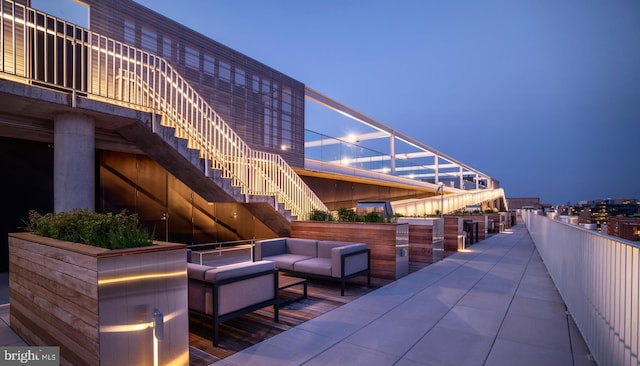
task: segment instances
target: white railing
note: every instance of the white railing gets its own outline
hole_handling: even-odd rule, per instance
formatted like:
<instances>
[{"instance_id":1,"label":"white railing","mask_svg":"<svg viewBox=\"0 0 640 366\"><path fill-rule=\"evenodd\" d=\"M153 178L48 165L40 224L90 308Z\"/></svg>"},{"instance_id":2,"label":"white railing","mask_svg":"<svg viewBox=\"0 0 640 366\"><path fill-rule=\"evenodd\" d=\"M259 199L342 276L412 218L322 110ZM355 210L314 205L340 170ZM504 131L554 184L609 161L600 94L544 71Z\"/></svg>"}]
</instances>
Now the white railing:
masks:
<instances>
[{"instance_id":1,"label":"white railing","mask_svg":"<svg viewBox=\"0 0 640 366\"><path fill-rule=\"evenodd\" d=\"M189 147L199 149L202 157L209 161L212 168L221 170L223 177L231 179L234 186L240 187L243 194L273 196L296 216L305 218L313 209L328 210L323 203L283 159L279 155L252 150L167 61L160 57L95 33L44 13L9 0L0 0L0 29L2 38L0 46L0 77L46 85L89 97L102 99L111 103L146 111L164 114L163 123L176 129L176 136L187 139Z\"/></svg>"},{"instance_id":2,"label":"white railing","mask_svg":"<svg viewBox=\"0 0 640 366\"><path fill-rule=\"evenodd\" d=\"M491 189L477 190L469 192L450 194L446 194L442 197L438 195L422 199L416 199L392 202L394 213L398 213L404 216L417 216L432 215L437 212L441 212L447 214L466 207L497 200L502 200L506 202L503 188Z\"/></svg>"},{"instance_id":3,"label":"white railing","mask_svg":"<svg viewBox=\"0 0 640 366\"><path fill-rule=\"evenodd\" d=\"M523 212L522 216L530 234L552 278L598 365L604 366L639 365L640 301L640 249L637 243L621 239L558 221L530 212Z\"/></svg>"}]
</instances>

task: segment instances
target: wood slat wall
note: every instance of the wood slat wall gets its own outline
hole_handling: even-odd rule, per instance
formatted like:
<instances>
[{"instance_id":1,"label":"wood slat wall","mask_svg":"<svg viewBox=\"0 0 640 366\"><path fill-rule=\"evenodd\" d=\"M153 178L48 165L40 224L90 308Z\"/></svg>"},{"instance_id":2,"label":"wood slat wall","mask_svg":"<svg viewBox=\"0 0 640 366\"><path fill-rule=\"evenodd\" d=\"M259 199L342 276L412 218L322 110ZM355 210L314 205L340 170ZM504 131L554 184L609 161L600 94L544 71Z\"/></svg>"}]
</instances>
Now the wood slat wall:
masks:
<instances>
[{"instance_id":1,"label":"wood slat wall","mask_svg":"<svg viewBox=\"0 0 640 366\"><path fill-rule=\"evenodd\" d=\"M306 221L292 221L291 237L300 238L305 238L321 240L333 240L364 243L368 245L371 250L371 274L373 277L396 280L396 242L398 225L407 226L407 224L377 224L334 222Z\"/></svg>"},{"instance_id":2,"label":"wood slat wall","mask_svg":"<svg viewBox=\"0 0 640 366\"><path fill-rule=\"evenodd\" d=\"M486 239L487 230L487 226L488 216L486 215L464 215L460 216L463 220L470 220L478 223L478 240L482 240Z\"/></svg>"},{"instance_id":3,"label":"wood slat wall","mask_svg":"<svg viewBox=\"0 0 640 366\"><path fill-rule=\"evenodd\" d=\"M409 225L409 262L432 263L433 261L433 227L426 225Z\"/></svg>"},{"instance_id":4,"label":"wood slat wall","mask_svg":"<svg viewBox=\"0 0 640 366\"><path fill-rule=\"evenodd\" d=\"M462 218L455 216L445 216L444 219L445 220L444 227L444 251L458 251L458 235L463 234L462 227Z\"/></svg>"},{"instance_id":5,"label":"wood slat wall","mask_svg":"<svg viewBox=\"0 0 640 366\"><path fill-rule=\"evenodd\" d=\"M97 261L96 257L41 245L11 235L9 239L10 257L10 292L11 304L10 321L11 327L31 345L55 345L60 346L61 365L99 365L99 359Z\"/></svg>"},{"instance_id":6,"label":"wood slat wall","mask_svg":"<svg viewBox=\"0 0 640 366\"><path fill-rule=\"evenodd\" d=\"M61 365L79 365L124 364L128 360L148 360L153 353L138 346L147 343L146 339L140 339L137 332L116 332L104 329L114 325L144 325L148 323L140 320L139 306L153 304L173 316L165 318L164 351L160 353L160 363L166 363L170 358L175 365L188 363L188 340L186 249L184 245L156 242L154 246L111 251L86 245L59 241L27 233L11 233L9 237L10 274L9 293L11 299L10 326L31 346L60 346ZM113 352L123 350L128 346L134 348L136 353ZM140 280L129 279L139 274ZM132 361L133 364L148 364L144 362ZM123 282L107 282L115 279Z\"/></svg>"}]
</instances>

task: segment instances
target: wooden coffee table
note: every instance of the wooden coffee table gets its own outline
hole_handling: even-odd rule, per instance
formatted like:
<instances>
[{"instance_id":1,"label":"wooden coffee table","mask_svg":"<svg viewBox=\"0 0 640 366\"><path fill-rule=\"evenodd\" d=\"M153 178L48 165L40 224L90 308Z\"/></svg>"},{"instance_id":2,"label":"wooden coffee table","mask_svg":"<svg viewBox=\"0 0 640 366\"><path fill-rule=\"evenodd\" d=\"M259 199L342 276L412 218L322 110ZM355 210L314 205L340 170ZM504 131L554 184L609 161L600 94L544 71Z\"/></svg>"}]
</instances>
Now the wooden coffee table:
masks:
<instances>
[{"instance_id":1,"label":"wooden coffee table","mask_svg":"<svg viewBox=\"0 0 640 366\"><path fill-rule=\"evenodd\" d=\"M284 301L278 301L278 308L280 308L291 303L307 298L307 279L301 278L280 274L279 277L279 290L283 290L297 285L303 285L303 294L298 297Z\"/></svg>"}]
</instances>

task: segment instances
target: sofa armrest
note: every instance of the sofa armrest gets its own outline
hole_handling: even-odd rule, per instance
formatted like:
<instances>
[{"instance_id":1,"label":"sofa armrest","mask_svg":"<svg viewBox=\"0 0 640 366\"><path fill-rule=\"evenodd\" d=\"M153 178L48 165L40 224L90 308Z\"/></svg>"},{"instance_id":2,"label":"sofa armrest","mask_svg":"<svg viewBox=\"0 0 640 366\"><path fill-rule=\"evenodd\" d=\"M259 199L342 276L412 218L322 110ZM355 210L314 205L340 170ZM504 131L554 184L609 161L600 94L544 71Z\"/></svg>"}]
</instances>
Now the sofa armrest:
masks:
<instances>
[{"instance_id":1,"label":"sofa armrest","mask_svg":"<svg viewBox=\"0 0 640 366\"><path fill-rule=\"evenodd\" d=\"M254 260L259 261L266 257L273 256L281 254L286 254L286 238L274 238L276 239L257 240L255 243Z\"/></svg>"},{"instance_id":2,"label":"sofa armrest","mask_svg":"<svg viewBox=\"0 0 640 366\"><path fill-rule=\"evenodd\" d=\"M339 278L343 278L352 274L364 271L369 270L370 260L370 250L366 244L360 243L357 243L349 245L333 248L331 250L331 265L332 277Z\"/></svg>"}]
</instances>

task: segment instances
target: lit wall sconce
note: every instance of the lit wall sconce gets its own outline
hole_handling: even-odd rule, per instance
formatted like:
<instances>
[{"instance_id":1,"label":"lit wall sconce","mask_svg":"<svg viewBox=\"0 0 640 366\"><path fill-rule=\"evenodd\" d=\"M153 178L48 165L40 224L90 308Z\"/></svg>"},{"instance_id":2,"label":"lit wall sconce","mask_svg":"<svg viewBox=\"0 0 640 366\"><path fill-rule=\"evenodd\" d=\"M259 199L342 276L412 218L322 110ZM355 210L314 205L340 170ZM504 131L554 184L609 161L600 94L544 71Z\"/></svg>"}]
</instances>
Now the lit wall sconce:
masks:
<instances>
[{"instance_id":1,"label":"lit wall sconce","mask_svg":"<svg viewBox=\"0 0 640 366\"><path fill-rule=\"evenodd\" d=\"M153 324L154 336L156 340L162 341L164 338L164 317L162 313L157 309L154 309L153 318Z\"/></svg>"}]
</instances>

